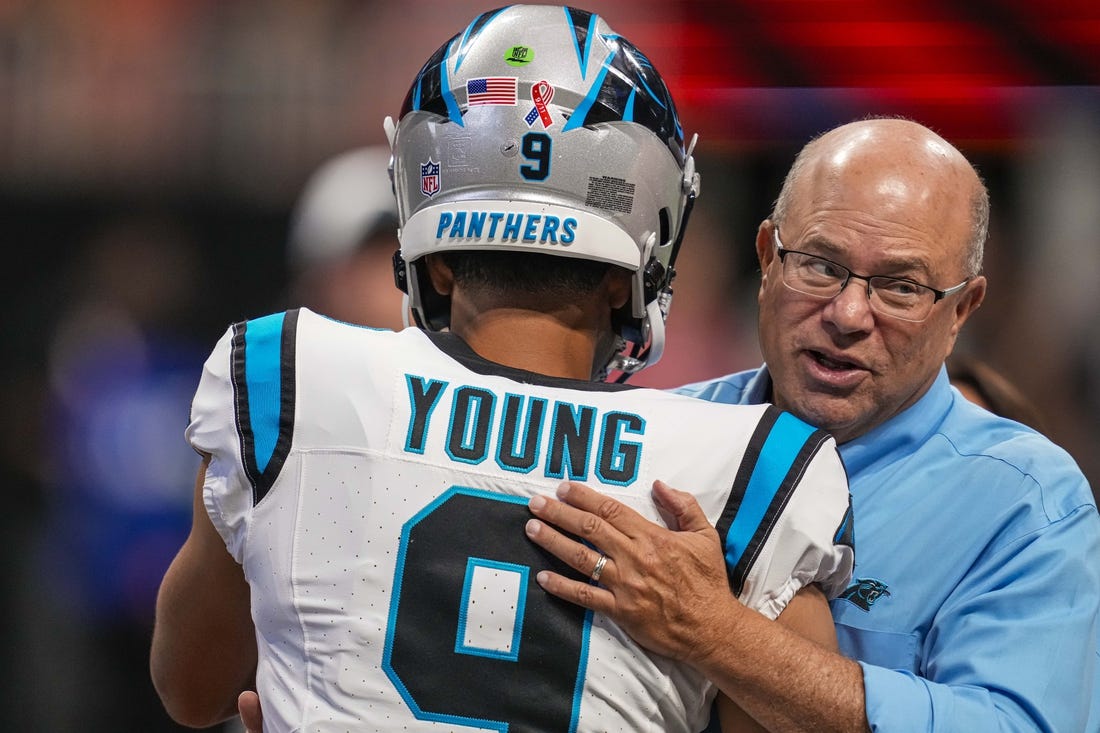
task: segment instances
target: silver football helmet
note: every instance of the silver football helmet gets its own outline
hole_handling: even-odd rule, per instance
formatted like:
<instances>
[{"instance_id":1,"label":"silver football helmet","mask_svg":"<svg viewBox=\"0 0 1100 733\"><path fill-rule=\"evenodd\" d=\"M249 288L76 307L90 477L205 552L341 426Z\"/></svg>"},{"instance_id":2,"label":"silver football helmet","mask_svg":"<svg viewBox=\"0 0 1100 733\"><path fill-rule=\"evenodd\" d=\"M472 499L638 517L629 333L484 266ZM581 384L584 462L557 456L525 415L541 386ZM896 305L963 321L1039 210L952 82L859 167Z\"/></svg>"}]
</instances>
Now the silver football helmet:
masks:
<instances>
[{"instance_id":1,"label":"silver football helmet","mask_svg":"<svg viewBox=\"0 0 1100 733\"><path fill-rule=\"evenodd\" d=\"M401 250L395 258L395 274L419 326L437 331L449 324L449 302L437 295L416 264L426 254L449 250L512 250L584 258L612 263L635 272L631 302L617 321L628 352L618 354L607 367L628 375L660 359L676 256L699 184L690 146L685 151L683 134L672 98L650 60L594 13L568 7L516 5L484 13L436 51L414 79L397 123L387 117L386 128L394 154L391 169L399 214Z\"/></svg>"}]
</instances>

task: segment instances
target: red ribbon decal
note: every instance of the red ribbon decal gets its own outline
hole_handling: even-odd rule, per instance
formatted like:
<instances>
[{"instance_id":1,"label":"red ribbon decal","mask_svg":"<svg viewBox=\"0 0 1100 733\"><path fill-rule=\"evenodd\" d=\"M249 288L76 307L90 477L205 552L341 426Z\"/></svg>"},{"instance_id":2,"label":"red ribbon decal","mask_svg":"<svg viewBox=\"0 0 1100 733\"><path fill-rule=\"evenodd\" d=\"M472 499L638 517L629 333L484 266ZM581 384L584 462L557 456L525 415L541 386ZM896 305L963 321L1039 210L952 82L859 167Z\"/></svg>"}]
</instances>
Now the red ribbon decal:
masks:
<instances>
[{"instance_id":1,"label":"red ribbon decal","mask_svg":"<svg viewBox=\"0 0 1100 733\"><path fill-rule=\"evenodd\" d=\"M547 81L543 80L532 86L532 99L541 121L545 128L550 128L553 124L553 119L548 111L547 106L554 96L554 88Z\"/></svg>"}]
</instances>

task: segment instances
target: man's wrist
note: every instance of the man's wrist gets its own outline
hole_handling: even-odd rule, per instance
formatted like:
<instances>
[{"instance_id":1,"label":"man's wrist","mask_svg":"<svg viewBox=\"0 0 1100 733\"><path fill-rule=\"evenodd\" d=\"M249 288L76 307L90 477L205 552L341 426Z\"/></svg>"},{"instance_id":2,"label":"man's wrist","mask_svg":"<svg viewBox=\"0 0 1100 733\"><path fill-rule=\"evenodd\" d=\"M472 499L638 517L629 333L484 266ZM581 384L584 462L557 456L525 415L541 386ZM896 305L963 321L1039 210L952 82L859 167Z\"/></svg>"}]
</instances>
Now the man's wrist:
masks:
<instances>
[{"instance_id":1,"label":"man's wrist","mask_svg":"<svg viewBox=\"0 0 1100 733\"><path fill-rule=\"evenodd\" d=\"M749 615L759 615L745 606L731 594L727 601L715 606L697 632L694 639L685 643L686 653L682 660L710 679L729 674L731 664L735 664L739 649L742 645Z\"/></svg>"}]
</instances>

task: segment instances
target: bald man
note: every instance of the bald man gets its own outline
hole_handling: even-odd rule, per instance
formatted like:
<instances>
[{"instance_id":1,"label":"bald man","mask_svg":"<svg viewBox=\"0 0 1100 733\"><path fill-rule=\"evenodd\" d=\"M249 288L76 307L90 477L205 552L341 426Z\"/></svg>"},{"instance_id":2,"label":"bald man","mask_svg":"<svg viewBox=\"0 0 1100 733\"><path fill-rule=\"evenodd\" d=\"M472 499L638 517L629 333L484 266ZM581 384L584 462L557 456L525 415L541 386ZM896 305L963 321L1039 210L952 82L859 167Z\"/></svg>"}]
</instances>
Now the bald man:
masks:
<instances>
[{"instance_id":1,"label":"bald man","mask_svg":"<svg viewBox=\"0 0 1100 733\"><path fill-rule=\"evenodd\" d=\"M550 573L539 580L550 593L609 615L646 646L696 666L770 730L883 731L1100 730L1095 712L1098 612L1100 601L1100 520L1088 483L1070 456L1038 433L974 406L950 386L944 364L964 324L982 302L987 284L981 270L989 213L988 193L972 166L957 149L928 129L909 120L873 119L840 126L807 145L797 157L770 217L758 229L755 245L761 268L759 325L764 367L681 388L686 393L719 402L753 404L769 401L834 434L849 473L859 550L852 585L830 602L842 654L815 647L739 606L714 579L721 558L691 497L679 495L679 533L645 522L614 500L575 483L555 502L538 509L532 539L571 564L590 567L594 551L549 527L575 532L608 557L598 589Z\"/></svg>"}]
</instances>

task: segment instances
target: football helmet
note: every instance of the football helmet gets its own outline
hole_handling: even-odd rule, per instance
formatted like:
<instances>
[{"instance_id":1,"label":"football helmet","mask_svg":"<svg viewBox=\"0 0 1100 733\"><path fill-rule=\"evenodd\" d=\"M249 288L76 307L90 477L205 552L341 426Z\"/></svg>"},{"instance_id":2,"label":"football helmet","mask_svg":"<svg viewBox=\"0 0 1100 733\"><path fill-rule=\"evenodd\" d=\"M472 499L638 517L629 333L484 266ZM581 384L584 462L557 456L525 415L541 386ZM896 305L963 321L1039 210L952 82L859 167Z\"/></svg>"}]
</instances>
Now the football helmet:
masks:
<instances>
[{"instance_id":1,"label":"football helmet","mask_svg":"<svg viewBox=\"0 0 1100 733\"><path fill-rule=\"evenodd\" d=\"M583 258L616 264L634 273L631 302L614 319L625 349L606 366L626 376L657 361L661 355L677 252L700 183L689 146L685 149L683 133L670 92L647 57L596 14L570 7L515 5L483 13L435 52L413 80L397 122L387 117L386 129L393 151L391 169L400 223L400 250L395 259L395 276L420 327L436 330L448 326L450 304L436 293L417 262L427 254L451 250L513 250Z\"/></svg>"}]
</instances>

